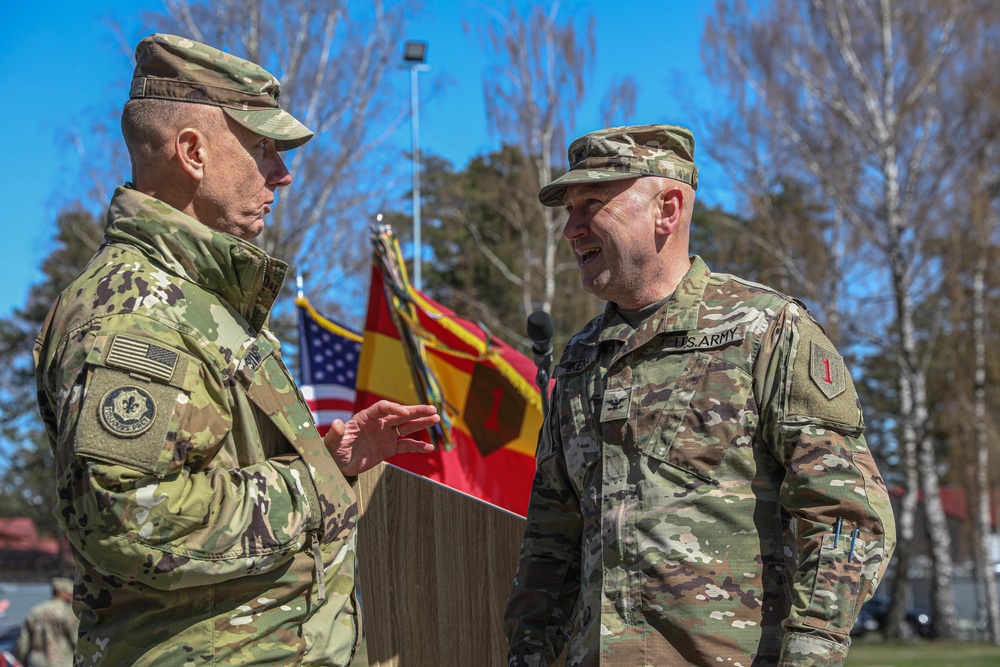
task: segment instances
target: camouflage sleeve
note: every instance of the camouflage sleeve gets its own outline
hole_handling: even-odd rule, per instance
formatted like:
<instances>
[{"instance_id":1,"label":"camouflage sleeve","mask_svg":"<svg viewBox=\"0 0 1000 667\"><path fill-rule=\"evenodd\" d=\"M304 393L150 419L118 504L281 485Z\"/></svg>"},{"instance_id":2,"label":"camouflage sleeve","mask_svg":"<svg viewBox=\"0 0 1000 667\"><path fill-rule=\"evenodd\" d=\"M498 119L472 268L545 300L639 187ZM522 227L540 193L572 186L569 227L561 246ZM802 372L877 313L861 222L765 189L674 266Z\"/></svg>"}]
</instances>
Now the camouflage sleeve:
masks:
<instances>
[{"instance_id":1,"label":"camouflage sleeve","mask_svg":"<svg viewBox=\"0 0 1000 667\"><path fill-rule=\"evenodd\" d=\"M548 667L561 654L570 634L573 611L579 592L582 522L580 503L567 471L559 429L558 384L553 393L553 403L540 434L537 455L537 468L533 484L518 568L504 615L504 629L509 642L508 667Z\"/></svg>"},{"instance_id":2,"label":"camouflage sleeve","mask_svg":"<svg viewBox=\"0 0 1000 667\"><path fill-rule=\"evenodd\" d=\"M309 531L318 528L323 515L319 497L303 461L295 456L239 464L245 457L224 378L213 366L180 347L168 346L173 372L161 378L141 378L106 363L108 338L103 332L78 344L71 342L46 364L42 380L47 425L56 442L59 505L55 508L75 549L98 568L115 576L165 590L208 584L265 571L280 565L302 547ZM220 459L234 462L232 466L218 465ZM141 342L141 336L130 335L130 341ZM41 359L49 351L42 346Z\"/></svg>"},{"instance_id":3,"label":"camouflage sleeve","mask_svg":"<svg viewBox=\"0 0 1000 667\"><path fill-rule=\"evenodd\" d=\"M28 659L28 655L31 648L31 638L27 619L21 624L20 633L15 648L14 653L18 660L26 664Z\"/></svg>"},{"instance_id":4,"label":"camouflage sleeve","mask_svg":"<svg viewBox=\"0 0 1000 667\"><path fill-rule=\"evenodd\" d=\"M844 663L850 643L850 633L862 604L870 598L884 573L895 542L895 528L887 491L862 434L864 427L860 404L844 362L818 325L796 305L789 305L776 319L765 336L755 372L755 388L762 400L760 430L765 443L786 470L781 489L781 504L793 518L796 559L792 580L793 602L789 616L783 623L786 630L779 666L784 667L838 666Z\"/></svg>"}]
</instances>

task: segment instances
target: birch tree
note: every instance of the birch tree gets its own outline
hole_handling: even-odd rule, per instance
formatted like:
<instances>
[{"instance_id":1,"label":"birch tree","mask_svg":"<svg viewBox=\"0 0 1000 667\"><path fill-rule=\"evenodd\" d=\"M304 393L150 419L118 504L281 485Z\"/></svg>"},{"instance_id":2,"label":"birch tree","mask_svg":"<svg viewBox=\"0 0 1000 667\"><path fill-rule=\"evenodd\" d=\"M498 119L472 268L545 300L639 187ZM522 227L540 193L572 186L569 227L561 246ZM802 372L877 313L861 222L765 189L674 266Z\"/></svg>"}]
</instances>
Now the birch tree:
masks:
<instances>
[{"instance_id":1,"label":"birch tree","mask_svg":"<svg viewBox=\"0 0 1000 667\"><path fill-rule=\"evenodd\" d=\"M519 195L520 203L504 212L504 224L509 225L518 240L521 260L516 268L498 257L489 257L519 296L525 316L538 308L551 313L560 274L577 268L571 257L560 254L564 217L561 211L540 205L534 194L553 180L554 173L564 171L564 158L570 133L574 131L576 110L585 96L597 49L594 16L574 16L562 10L562 4L557 0L546 4L530 6L523 14L511 3L504 12L485 7L486 23L466 27L467 32L476 32L493 62L483 79L483 91L489 128L503 143L517 147L530 179ZM631 77L617 78L604 98L603 115L607 120L621 120L633 113L637 90ZM577 292L594 315L601 308L597 300Z\"/></svg>"},{"instance_id":2,"label":"birch tree","mask_svg":"<svg viewBox=\"0 0 1000 667\"><path fill-rule=\"evenodd\" d=\"M398 70L402 61L405 26L420 4L401 0L373 0L367 3L338 0L163 0L163 11L142 13L142 35L161 31L189 37L260 64L281 81L281 105L316 133L304 147L283 154L293 178L292 185L277 192L278 203L268 218L266 229L254 242L271 255L289 262L306 276L309 293L320 302L327 293L336 293L342 301L325 300L322 310L334 316L344 316L345 290L353 289L359 297L367 287L369 252L367 226L376 212L409 184L409 169L401 148L393 143L395 131L408 120L407 78ZM69 131L68 136L88 191L79 203L100 216L114 187L129 179L128 165L117 124L129 82L120 82L122 93L109 113ZM138 38L116 29L124 60L131 61L133 47ZM286 280L286 293L295 281Z\"/></svg>"},{"instance_id":3,"label":"birch tree","mask_svg":"<svg viewBox=\"0 0 1000 667\"><path fill-rule=\"evenodd\" d=\"M1000 83L996 80L994 68L1000 53L1000 10L993 2L979 2L976 13L980 18L963 37L965 67L961 71L962 90L956 101L960 107L953 112L963 121L959 124L962 134L955 147L965 159L963 172L958 184L966 186L958 199L967 205L968 217L959 228L963 231L960 242L965 246L962 267L971 267L970 307L962 309L971 323L973 381L972 386L972 434L966 441L971 444L971 483L968 487L973 520L975 577L980 595L978 622L988 640L1000 645L1000 604L995 576L992 570L990 542L992 535L990 501L993 489L1000 485L1000 475L996 474L1000 449L990 446L997 441L998 428L987 390L996 386L996 375L990 373L986 347L996 344L996 280L987 268L997 260L1000 228Z\"/></svg>"},{"instance_id":4,"label":"birch tree","mask_svg":"<svg viewBox=\"0 0 1000 667\"><path fill-rule=\"evenodd\" d=\"M937 268L929 263L923 246L946 210L949 129L942 112L963 27L973 19L969 3L880 0L836 0L804 2L776 0L754 14L746 2L719 0L706 28L706 62L711 77L726 84L734 104L733 115L719 123L708 143L724 144L736 136L759 157L746 167L802 177L820 194L847 229L832 249L838 260L838 306L851 305L844 323L852 339L878 347L893 359L899 403L897 438L905 492L897 518L899 536L896 593L902 592L911 552L918 492L922 492L931 546L935 621L940 637L953 636L955 614L950 539L941 503L926 392L929 357L924 334L916 328L916 303L928 292ZM901 628L904 595L894 596L894 628ZM756 174L746 174L737 183L753 184Z\"/></svg>"},{"instance_id":5,"label":"birch tree","mask_svg":"<svg viewBox=\"0 0 1000 667\"><path fill-rule=\"evenodd\" d=\"M392 77L402 56L402 34L413 3L381 0L365 3L342 0L214 0L164 0L164 12L144 14L142 34L165 32L187 36L259 63L282 81L282 104L317 134L305 147L284 154L295 183L278 193L279 203L269 217L266 231L255 241L270 254L293 263L310 277L310 295L336 294L342 299L347 285L365 289L369 259L366 211L407 179L408 171L395 180L399 151L388 142L395 127L407 119L406 94L393 94L396 83ZM30 513L43 529L54 527L45 477L48 445L41 433L34 401L31 345L48 308L60 290L72 280L101 243L103 214L113 187L129 179L128 165L118 127L121 106L127 97L128 81L122 81L113 113L84 120L67 131L69 154L78 156L81 187L66 190L75 198L54 223L52 251L43 268L46 280L32 288L25 306L0 323L0 433L11 450L4 470L11 483L0 497L0 512ZM128 60L137 38L119 32L123 61ZM325 301L324 312L339 314L345 302ZM273 329L288 333L289 323L275 317ZM294 281L286 280L286 291L291 291Z\"/></svg>"},{"instance_id":6,"label":"birch tree","mask_svg":"<svg viewBox=\"0 0 1000 667\"><path fill-rule=\"evenodd\" d=\"M399 151L387 141L393 131L407 116L407 96L401 92L406 77L395 76L402 58L403 33L410 3L379 0L363 3L340 0L215 0L211 1L167 0L168 17L185 34L262 64L282 81L282 104L316 133L314 140L290 154L289 168L296 182L278 194L280 200L265 231L257 241L271 255L295 261L312 279L311 292L321 294L357 275L365 276L369 257L367 231L372 203L383 201L387 192L407 182L394 168L401 163Z\"/></svg>"},{"instance_id":7,"label":"birch tree","mask_svg":"<svg viewBox=\"0 0 1000 667\"><path fill-rule=\"evenodd\" d=\"M971 309L974 354L973 359L973 415L974 475L970 498L975 528L974 558L977 588L982 594L978 620L990 641L1000 645L1000 604L991 556L991 507L992 489L997 488L998 478L989 472L995 469L998 458L996 448L991 453L991 442L996 442L998 430L993 411L988 409L987 388L987 349L988 329L991 322L988 311L988 265L997 258L995 242L996 233L1000 226L1000 212L997 205L1000 192L1000 179L995 161L991 169L985 168L976 175L987 182L974 202L972 221L977 232L970 239L978 245L973 271ZM996 148L997 134L993 134L992 147ZM993 113L1000 114L1000 107Z\"/></svg>"}]
</instances>

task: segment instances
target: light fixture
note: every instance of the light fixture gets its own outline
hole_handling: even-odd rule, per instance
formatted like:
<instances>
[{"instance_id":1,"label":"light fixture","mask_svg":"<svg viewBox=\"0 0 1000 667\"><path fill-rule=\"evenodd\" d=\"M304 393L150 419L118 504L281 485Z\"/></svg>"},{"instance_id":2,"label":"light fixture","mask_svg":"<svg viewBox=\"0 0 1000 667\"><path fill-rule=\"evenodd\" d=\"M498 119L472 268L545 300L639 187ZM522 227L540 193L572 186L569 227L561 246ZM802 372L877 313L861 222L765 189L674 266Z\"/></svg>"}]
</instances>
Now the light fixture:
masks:
<instances>
[{"instance_id":1,"label":"light fixture","mask_svg":"<svg viewBox=\"0 0 1000 667\"><path fill-rule=\"evenodd\" d=\"M405 41L404 57L404 61L408 63L422 63L426 62L427 50L427 42L423 41Z\"/></svg>"}]
</instances>

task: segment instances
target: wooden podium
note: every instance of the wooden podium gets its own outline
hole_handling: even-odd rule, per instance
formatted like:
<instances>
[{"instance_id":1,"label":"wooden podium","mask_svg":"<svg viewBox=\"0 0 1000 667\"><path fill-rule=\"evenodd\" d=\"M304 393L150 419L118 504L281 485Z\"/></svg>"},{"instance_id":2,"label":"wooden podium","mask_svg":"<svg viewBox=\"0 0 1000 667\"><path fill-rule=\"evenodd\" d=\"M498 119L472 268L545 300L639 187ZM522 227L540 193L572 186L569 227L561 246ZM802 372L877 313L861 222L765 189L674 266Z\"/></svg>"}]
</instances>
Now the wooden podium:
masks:
<instances>
[{"instance_id":1,"label":"wooden podium","mask_svg":"<svg viewBox=\"0 0 1000 667\"><path fill-rule=\"evenodd\" d=\"M359 589L370 665L382 667L501 667L506 665L507 642L502 629L503 612L516 569L525 522L522 517L396 467L384 463L361 475L357 485L360 513L358 536Z\"/></svg>"}]
</instances>

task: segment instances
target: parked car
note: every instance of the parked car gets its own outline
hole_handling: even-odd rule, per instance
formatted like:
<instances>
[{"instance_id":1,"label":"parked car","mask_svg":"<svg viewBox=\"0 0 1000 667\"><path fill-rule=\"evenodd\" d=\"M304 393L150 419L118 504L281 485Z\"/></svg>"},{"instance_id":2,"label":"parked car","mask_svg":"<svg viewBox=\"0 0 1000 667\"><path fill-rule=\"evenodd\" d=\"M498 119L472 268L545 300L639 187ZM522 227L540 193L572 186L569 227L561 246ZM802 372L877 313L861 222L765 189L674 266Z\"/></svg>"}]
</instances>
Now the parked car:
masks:
<instances>
[{"instance_id":1,"label":"parked car","mask_svg":"<svg viewBox=\"0 0 1000 667\"><path fill-rule=\"evenodd\" d=\"M21 663L13 656L20 633L20 627L17 625L7 625L0 628L0 667L21 667Z\"/></svg>"},{"instance_id":2,"label":"parked car","mask_svg":"<svg viewBox=\"0 0 1000 667\"><path fill-rule=\"evenodd\" d=\"M20 625L9 625L5 624L0 626L0 651L13 651L20 635Z\"/></svg>"},{"instance_id":3,"label":"parked car","mask_svg":"<svg viewBox=\"0 0 1000 667\"><path fill-rule=\"evenodd\" d=\"M864 605L858 615L857 621L851 632L851 636L860 636L868 632L884 632L886 628L889 609L891 601L884 598L873 598ZM915 609L907 609L905 613L905 621L901 630L901 639L912 639L917 637L928 638L933 637L933 620L930 611Z\"/></svg>"}]
</instances>

